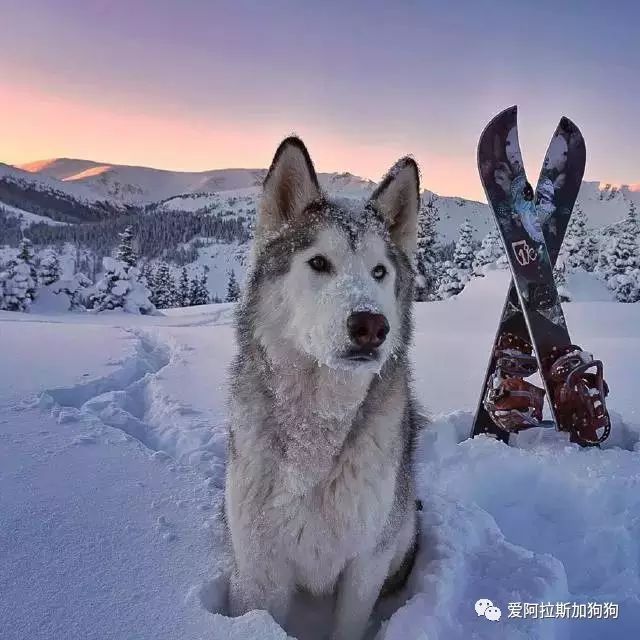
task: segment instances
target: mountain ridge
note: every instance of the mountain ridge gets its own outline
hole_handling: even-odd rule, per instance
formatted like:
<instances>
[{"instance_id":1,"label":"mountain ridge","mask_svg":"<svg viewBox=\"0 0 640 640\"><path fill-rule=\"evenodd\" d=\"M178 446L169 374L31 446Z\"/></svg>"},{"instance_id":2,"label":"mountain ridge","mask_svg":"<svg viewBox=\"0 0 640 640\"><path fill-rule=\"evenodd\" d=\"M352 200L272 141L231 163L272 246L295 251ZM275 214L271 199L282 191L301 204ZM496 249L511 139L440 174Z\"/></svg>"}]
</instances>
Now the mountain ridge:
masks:
<instances>
[{"instance_id":1,"label":"mountain ridge","mask_svg":"<svg viewBox=\"0 0 640 640\"><path fill-rule=\"evenodd\" d=\"M207 212L216 209L242 215L255 208L261 185L267 170L236 168L186 172L140 166L111 164L74 158L52 158L15 166L0 164L0 203L46 217L46 207L39 202L35 207L29 202L34 194L55 194L55 207L63 212L77 201L82 203L88 213L79 210L75 218L51 215L53 219L75 222L129 210L155 209L176 211ZM577 201L585 212L590 226L601 229L624 218L631 203L640 208L640 183L624 185L601 181L584 181ZM459 226L466 217L471 221L476 239L481 239L493 226L492 216L486 203L455 196L442 196L426 189L422 193L423 201L434 201L439 211L438 231L446 241L455 240ZM377 183L348 172L321 173L317 174L322 187L331 195L351 197L367 197ZM22 189L25 195L23 199L15 189ZM8 187L14 189L7 198Z\"/></svg>"}]
</instances>

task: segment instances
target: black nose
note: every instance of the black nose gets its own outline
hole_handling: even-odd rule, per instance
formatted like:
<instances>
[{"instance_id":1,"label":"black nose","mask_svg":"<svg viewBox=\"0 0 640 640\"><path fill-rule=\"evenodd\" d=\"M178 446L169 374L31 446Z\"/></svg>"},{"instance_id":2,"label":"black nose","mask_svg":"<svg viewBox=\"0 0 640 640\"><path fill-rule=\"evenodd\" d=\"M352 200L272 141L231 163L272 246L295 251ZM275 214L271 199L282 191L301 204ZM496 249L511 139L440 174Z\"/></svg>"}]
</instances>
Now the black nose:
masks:
<instances>
[{"instance_id":1,"label":"black nose","mask_svg":"<svg viewBox=\"0 0 640 640\"><path fill-rule=\"evenodd\" d=\"M389 330L389 325L384 315L367 312L355 312L350 315L347 321L347 326L351 340L360 348L377 348L384 342Z\"/></svg>"}]
</instances>

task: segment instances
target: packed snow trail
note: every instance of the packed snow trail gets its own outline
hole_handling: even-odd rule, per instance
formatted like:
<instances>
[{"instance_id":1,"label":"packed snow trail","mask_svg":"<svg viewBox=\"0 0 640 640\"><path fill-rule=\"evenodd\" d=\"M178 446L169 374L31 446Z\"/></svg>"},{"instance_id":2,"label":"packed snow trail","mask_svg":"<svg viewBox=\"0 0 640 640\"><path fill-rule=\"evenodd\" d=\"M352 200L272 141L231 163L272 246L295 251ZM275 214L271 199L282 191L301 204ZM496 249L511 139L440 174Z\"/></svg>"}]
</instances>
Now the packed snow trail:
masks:
<instances>
[{"instance_id":1,"label":"packed snow trail","mask_svg":"<svg viewBox=\"0 0 640 640\"><path fill-rule=\"evenodd\" d=\"M0 385L0 613L3 639L67 639L279 639L288 637L265 612L253 612L236 620L224 616L229 557L221 517L224 474L226 370L235 348L228 305L143 318L117 314L0 314L1 379ZM479 281L483 296L471 287L456 300L418 305L414 355L417 393L433 417L433 425L423 433L418 450L419 494L423 501L421 551L406 591L376 611L376 620L392 617L369 635L379 640L485 638L630 638L640 626L640 490L636 366L640 358L640 306L592 302L566 305L567 316L578 340L605 360L614 424L612 437L601 450L582 450L553 431L531 431L515 437L512 448L486 438L466 439L507 281L499 274ZM618 620L508 619L508 602L616 602L620 608ZM329 621L330 603L300 602L294 633L313 627L321 639ZM475 615L474 602L487 597L503 610L497 623Z\"/></svg>"}]
</instances>

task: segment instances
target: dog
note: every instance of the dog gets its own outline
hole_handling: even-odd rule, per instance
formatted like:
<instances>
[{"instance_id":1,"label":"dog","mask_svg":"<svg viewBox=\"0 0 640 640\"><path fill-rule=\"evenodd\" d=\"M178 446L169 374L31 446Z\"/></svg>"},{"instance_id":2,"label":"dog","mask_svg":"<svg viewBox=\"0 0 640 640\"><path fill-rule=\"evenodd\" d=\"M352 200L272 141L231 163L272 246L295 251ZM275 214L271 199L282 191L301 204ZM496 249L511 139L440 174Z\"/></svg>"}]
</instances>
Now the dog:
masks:
<instances>
[{"instance_id":1,"label":"dog","mask_svg":"<svg viewBox=\"0 0 640 640\"><path fill-rule=\"evenodd\" d=\"M364 633L378 597L402 585L411 569L417 546L417 524L413 466L414 444L422 419L412 393L407 352L412 332L413 265L419 204L419 170L414 160L406 156L395 164L367 201L329 199L321 190L309 153L299 137L289 137L280 144L265 179L256 224L253 254L244 293L236 313L238 353L231 367L228 455L225 489L225 516L235 560L229 590L230 615L239 616L252 609L265 609L286 629L292 597L296 590L336 597L332 640L358 640Z\"/></svg>"}]
</instances>

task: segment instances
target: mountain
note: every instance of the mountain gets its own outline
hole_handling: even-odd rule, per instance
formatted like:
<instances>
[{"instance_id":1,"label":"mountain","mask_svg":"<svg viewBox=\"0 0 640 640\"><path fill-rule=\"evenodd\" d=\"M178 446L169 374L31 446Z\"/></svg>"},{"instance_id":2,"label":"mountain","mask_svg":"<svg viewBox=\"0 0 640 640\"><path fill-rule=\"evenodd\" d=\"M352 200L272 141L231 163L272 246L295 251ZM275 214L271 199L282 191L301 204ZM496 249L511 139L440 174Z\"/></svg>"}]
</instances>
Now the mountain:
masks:
<instances>
[{"instance_id":1,"label":"mountain","mask_svg":"<svg viewBox=\"0 0 640 640\"><path fill-rule=\"evenodd\" d=\"M172 171L145 167L101 163L92 161L66 158L57 158L20 165L20 169L38 176L46 176L71 185L81 185L88 188L99 197L110 199L123 204L140 205L156 202L180 193L224 191L244 188L260 184L266 172L261 169L228 169L193 172Z\"/></svg>"},{"instance_id":2,"label":"mountain","mask_svg":"<svg viewBox=\"0 0 640 640\"><path fill-rule=\"evenodd\" d=\"M101 257L111 253L124 224L138 226L140 250L147 259L156 260L161 257L178 265L186 264L191 276L198 276L202 269L208 270L210 295L224 297L230 270L242 279L246 264L249 230L257 208L261 185L266 169L222 169L200 172L182 172L102 163L86 160L59 158L16 167L0 164L0 265L7 261L24 231L38 247L65 246L62 261L67 274L79 269L95 280ZM583 182L578 201L587 216L589 226L601 229L624 219L632 202L640 209L640 185L618 185L595 182ZM443 196L424 190L421 198L436 205L439 217L438 230L442 243L455 241L461 223L468 218L474 228L474 238L479 241L495 225L487 204L458 197ZM375 183L347 172L319 174L319 181L328 194L351 198L367 198L374 189ZM52 226L38 226L28 231L29 225L39 222ZM96 222L101 224L77 226L82 222ZM143 223L139 216L150 216Z\"/></svg>"},{"instance_id":3,"label":"mountain","mask_svg":"<svg viewBox=\"0 0 640 640\"><path fill-rule=\"evenodd\" d=\"M0 164L0 204L30 213L63 222L96 221L120 213L144 210L199 212L216 212L228 215L253 215L266 169L220 169L198 172L187 172L114 164L71 158L56 158L28 163L17 167ZM578 201L585 212L590 226L597 228L605 227L624 218L632 201L640 209L640 184L620 185L597 182L583 182ZM467 217L474 227L474 237L479 240L492 228L493 222L486 204L458 197L441 196L425 189L423 199L436 203L440 219L437 229L445 241L455 240L460 225ZM346 172L318 174L320 183L329 194L358 198L368 197L375 187L374 182Z\"/></svg>"},{"instance_id":4,"label":"mountain","mask_svg":"<svg viewBox=\"0 0 640 640\"><path fill-rule=\"evenodd\" d=\"M87 185L80 183L66 183L45 175L34 174L12 166L0 163L0 205L8 215L15 214L15 209L56 221L73 223L97 221L127 212L129 208L126 204L106 198Z\"/></svg>"},{"instance_id":5,"label":"mountain","mask_svg":"<svg viewBox=\"0 0 640 640\"><path fill-rule=\"evenodd\" d=\"M17 169L38 176L44 176L69 185L80 185L89 189L96 197L131 205L143 205L168 199L178 194L207 193L246 189L260 186L266 174L266 169L220 169L197 172L172 171L145 167L112 164L69 158L58 158L38 161L20 165ZM346 172L319 174L319 180L329 192L340 192L346 195L373 188L373 182Z\"/></svg>"}]
</instances>

